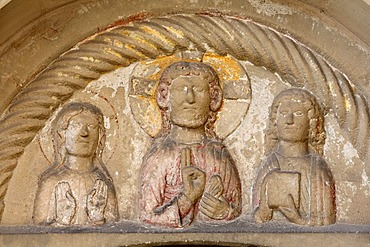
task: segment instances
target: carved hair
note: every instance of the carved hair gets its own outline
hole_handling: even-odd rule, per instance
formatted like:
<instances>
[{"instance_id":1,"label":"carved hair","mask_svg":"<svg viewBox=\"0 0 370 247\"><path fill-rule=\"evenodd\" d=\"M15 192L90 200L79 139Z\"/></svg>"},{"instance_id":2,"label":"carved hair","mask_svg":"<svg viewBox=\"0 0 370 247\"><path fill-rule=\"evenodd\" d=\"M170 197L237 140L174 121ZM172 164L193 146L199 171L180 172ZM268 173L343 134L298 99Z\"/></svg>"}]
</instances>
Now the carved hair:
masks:
<instances>
[{"instance_id":1,"label":"carved hair","mask_svg":"<svg viewBox=\"0 0 370 247\"><path fill-rule=\"evenodd\" d=\"M211 103L210 101L210 112L207 121L205 125L205 130L207 137L217 138L216 134L214 130L214 125L216 121L217 111L220 109L222 100L222 91L220 87L219 78L217 74L214 69L210 66L206 64L199 62L187 62L181 61L172 64L165 68L161 75L159 83L157 90L157 102L161 110L162 118L162 134L167 134L170 130L171 125L170 120L168 109L169 105L169 88L173 80L181 76L196 76L200 77L205 80L209 83Z\"/></svg>"},{"instance_id":2,"label":"carved hair","mask_svg":"<svg viewBox=\"0 0 370 247\"><path fill-rule=\"evenodd\" d=\"M282 102L287 101L296 100L300 102L304 105L307 110L308 114L309 122L309 130L308 143L309 151L317 154L322 155L323 153L323 148L325 141L326 135L324 127L324 121L323 114L321 110L320 106L316 99L314 95L304 89L292 88L283 91L278 94L275 98L270 109L270 117L269 126L266 137L266 142L269 146L268 152L272 150L276 147L278 140L276 124L276 121L278 109Z\"/></svg>"},{"instance_id":3,"label":"carved hair","mask_svg":"<svg viewBox=\"0 0 370 247\"><path fill-rule=\"evenodd\" d=\"M73 117L83 113L87 112L95 116L98 121L99 135L99 141L94 156L94 162L101 166L106 174L109 175L105 167L102 162L102 155L105 143L105 134L104 121L103 114L100 109L93 105L88 103L82 102L74 102L64 106L52 123L52 132L54 151L54 161L52 166L42 175L43 177L63 166L64 159L66 158L65 137L65 131L68 127L70 121Z\"/></svg>"}]
</instances>

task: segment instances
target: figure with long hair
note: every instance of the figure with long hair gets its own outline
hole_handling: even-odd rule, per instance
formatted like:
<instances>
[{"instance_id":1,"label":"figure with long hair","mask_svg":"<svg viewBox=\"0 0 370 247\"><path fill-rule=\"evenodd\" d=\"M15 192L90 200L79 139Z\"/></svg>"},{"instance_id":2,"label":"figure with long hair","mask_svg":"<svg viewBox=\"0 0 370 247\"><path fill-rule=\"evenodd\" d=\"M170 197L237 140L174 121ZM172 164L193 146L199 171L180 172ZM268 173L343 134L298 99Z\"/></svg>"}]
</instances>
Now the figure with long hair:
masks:
<instances>
[{"instance_id":1,"label":"figure with long hair","mask_svg":"<svg viewBox=\"0 0 370 247\"><path fill-rule=\"evenodd\" d=\"M88 103L77 102L66 105L59 113L52 123L52 132L54 148L54 161L51 167L44 172L40 177L39 184L35 201L33 219L35 224L52 225L58 226L69 225L99 225L109 222L115 222L118 218L118 213L116 195L112 180L105 166L102 161L102 155L105 142L105 132L103 114L98 108Z\"/></svg>"},{"instance_id":2,"label":"figure with long hair","mask_svg":"<svg viewBox=\"0 0 370 247\"><path fill-rule=\"evenodd\" d=\"M254 217L256 221L260 223L269 221L273 219L286 219L291 222L303 225L326 225L335 223L336 216L334 180L330 170L322 156L325 139L324 120L322 112L316 98L307 90L292 88L283 91L275 98L271 107L269 128L266 137L266 142L271 152L261 166L254 188L253 197Z\"/></svg>"}]
</instances>

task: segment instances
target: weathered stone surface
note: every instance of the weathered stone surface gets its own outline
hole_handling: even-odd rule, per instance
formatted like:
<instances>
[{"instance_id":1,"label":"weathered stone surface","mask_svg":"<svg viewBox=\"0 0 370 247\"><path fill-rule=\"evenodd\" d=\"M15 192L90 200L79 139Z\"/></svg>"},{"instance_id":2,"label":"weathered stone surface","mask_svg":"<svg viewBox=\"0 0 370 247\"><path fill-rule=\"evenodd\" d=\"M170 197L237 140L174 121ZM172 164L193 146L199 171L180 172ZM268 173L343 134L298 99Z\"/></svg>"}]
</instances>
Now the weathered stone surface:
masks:
<instances>
[{"instance_id":1,"label":"weathered stone surface","mask_svg":"<svg viewBox=\"0 0 370 247\"><path fill-rule=\"evenodd\" d=\"M125 4L110 0L87 4L76 2L58 8L43 16L41 22L32 24L11 39L1 38L0 56L2 95L0 129L0 163L1 237L4 245L21 246L28 242L57 246L64 239L73 238L73 245L108 245L124 245L143 244L138 246L187 243L229 246L242 244L276 246L295 246L303 241L311 245L337 246L340 242L353 246L365 246L369 243L370 207L369 166L370 152L369 71L369 42L361 24L350 32L338 24L354 28L354 18L346 20L331 3L310 1L311 6L291 1L206 1L172 2L166 7L160 2L137 1L137 5L126 8ZM81 196L82 205L103 205L100 211L83 206L88 216L106 225L97 226L89 221L86 226L66 227L34 226L35 214L49 210L36 204L38 185L43 182L41 174L55 162L56 153L53 121L68 104L86 102L102 110L106 135L102 158L115 188L119 218L112 223L101 218L105 204L93 203L92 196L101 191L100 199L104 199L104 186L97 185L91 189L91 196ZM307 180L302 179L308 172L299 164L289 163L296 154L285 156L283 160L294 166L270 173L259 173L259 169L273 151L267 137L269 133L270 109L279 93L290 88L307 91L315 97L324 117L319 167L323 171L315 181L309 175ZM185 123L187 115L183 112L176 113L174 103L185 91L187 103L191 94L197 103L199 75L183 75L179 77L181 82L193 83L177 93L171 89L174 84L168 85L168 92L158 85L163 71L167 66L179 61L198 62L210 65L219 77L223 98L215 114L213 145L195 147L198 142L190 138L195 129L208 131L209 126L203 120L203 108ZM147 203L142 187L145 182L145 167L148 163L174 170L179 179L178 183L167 181L169 188L176 188L172 196L159 196L161 209L152 211L158 216L177 203L188 206L179 206L180 231L160 226L152 219L142 222L143 204ZM256 184L259 176L270 189L256 196L266 196L269 210L284 213L266 224L254 219L253 186L264 188L264 183ZM317 192L308 192L309 196L330 205L332 210L319 212L333 219L317 223L300 218L311 219L306 208L314 205L306 200L304 190L313 186ZM152 159L151 154L157 154L171 146L160 138L173 131L173 125L187 129L173 147L182 147L171 159L164 154ZM0 19L15 12L15 0L0 10ZM234 196L226 196L227 175L240 183L232 188ZM231 163L233 176L218 170L219 163ZM320 195L319 184L336 188L329 191L332 199ZM239 192L241 205L234 216L230 207ZM75 215L64 210L64 225L72 224ZM18 31L6 23L4 38ZM355 1L352 7L361 13L366 3ZM211 108L217 90L208 86ZM170 105L162 105L158 99L161 94L169 98ZM163 125L163 111L169 111L169 125ZM149 174L161 181L170 177L158 175L155 169ZM310 115L311 109L302 108L298 117ZM190 224L184 223L189 209L195 217L190 219ZM179 162L183 167L177 170L167 160ZM62 201L53 188L52 200ZM52 8L53 3L46 1L44 9ZM202 214L213 220L203 220L196 217ZM67 178L63 178L58 183L65 187ZM49 207L58 209L58 204L48 203ZM298 226L305 225L332 224L329 226ZM71 198L68 188L62 195ZM288 108L299 107L299 100ZM303 134L300 143L307 143ZM338 22L326 18L335 16ZM188 178L185 170L193 172ZM291 152L298 145L291 144ZM296 212L296 216L290 216L289 212ZM212 155L215 161L208 164ZM226 204L230 215L225 214ZM105 30L97 33L97 27ZM328 167L323 169L324 159ZM176 120L175 113L182 117ZM202 124L194 124L200 119Z\"/></svg>"}]
</instances>

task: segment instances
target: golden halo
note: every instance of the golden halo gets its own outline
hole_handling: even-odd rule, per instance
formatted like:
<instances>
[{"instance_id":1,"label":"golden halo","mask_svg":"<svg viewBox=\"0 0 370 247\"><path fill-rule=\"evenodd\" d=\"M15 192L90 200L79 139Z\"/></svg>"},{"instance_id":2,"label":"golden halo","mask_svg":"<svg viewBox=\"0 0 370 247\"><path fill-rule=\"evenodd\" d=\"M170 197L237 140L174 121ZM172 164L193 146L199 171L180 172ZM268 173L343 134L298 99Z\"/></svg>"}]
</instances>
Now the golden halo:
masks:
<instances>
[{"instance_id":1,"label":"golden halo","mask_svg":"<svg viewBox=\"0 0 370 247\"><path fill-rule=\"evenodd\" d=\"M215 128L216 133L222 140L233 132L240 124L247 112L251 101L251 88L248 76L243 66L234 58L230 56L222 56L211 53L200 54L197 52L186 51L170 56L163 57L153 60L143 61L137 64L132 73L129 84L129 102L134 118L144 131L153 138L160 133L162 126L161 113L156 101L156 91L160 76L165 68L174 62L183 61L196 61L205 63L213 67L218 74L222 90L224 95L222 107L218 113Z\"/></svg>"}]
</instances>

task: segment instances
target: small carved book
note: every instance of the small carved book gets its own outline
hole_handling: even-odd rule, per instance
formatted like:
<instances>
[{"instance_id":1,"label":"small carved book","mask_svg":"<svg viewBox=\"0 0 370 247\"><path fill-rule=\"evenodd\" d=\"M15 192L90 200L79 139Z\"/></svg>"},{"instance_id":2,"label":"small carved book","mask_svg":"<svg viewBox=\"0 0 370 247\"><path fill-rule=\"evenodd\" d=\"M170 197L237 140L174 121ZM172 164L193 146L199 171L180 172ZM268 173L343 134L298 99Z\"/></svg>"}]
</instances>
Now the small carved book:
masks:
<instances>
[{"instance_id":1,"label":"small carved book","mask_svg":"<svg viewBox=\"0 0 370 247\"><path fill-rule=\"evenodd\" d=\"M271 173L267 178L266 188L267 202L270 209L276 209L280 206L289 208L291 204L289 202L291 196L297 209L299 209L300 201L300 184L301 174L297 172L287 172L277 171Z\"/></svg>"}]
</instances>

